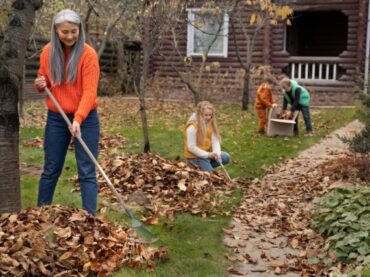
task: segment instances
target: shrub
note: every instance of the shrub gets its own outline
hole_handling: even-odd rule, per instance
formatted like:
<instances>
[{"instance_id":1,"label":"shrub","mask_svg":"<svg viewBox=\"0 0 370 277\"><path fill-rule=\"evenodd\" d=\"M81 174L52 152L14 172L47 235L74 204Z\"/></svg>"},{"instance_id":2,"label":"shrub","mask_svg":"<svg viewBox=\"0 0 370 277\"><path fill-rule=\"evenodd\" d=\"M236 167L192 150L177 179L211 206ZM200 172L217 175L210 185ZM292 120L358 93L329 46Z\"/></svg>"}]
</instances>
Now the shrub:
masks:
<instances>
[{"instance_id":1,"label":"shrub","mask_svg":"<svg viewBox=\"0 0 370 277\"><path fill-rule=\"evenodd\" d=\"M351 262L366 263L370 263L370 187L363 188L343 189L335 189L322 199L318 203L320 207L316 216L311 222L311 227L315 229L323 235L328 237L327 240L329 249L336 254L337 260L348 263Z\"/></svg>"},{"instance_id":2,"label":"shrub","mask_svg":"<svg viewBox=\"0 0 370 277\"><path fill-rule=\"evenodd\" d=\"M367 164L368 169L370 174L370 116L370 96L362 94L360 97L362 104L360 108L360 119L365 125L362 131L354 136L353 138L339 137L344 143L348 144L351 151L359 154L363 156Z\"/></svg>"}]
</instances>

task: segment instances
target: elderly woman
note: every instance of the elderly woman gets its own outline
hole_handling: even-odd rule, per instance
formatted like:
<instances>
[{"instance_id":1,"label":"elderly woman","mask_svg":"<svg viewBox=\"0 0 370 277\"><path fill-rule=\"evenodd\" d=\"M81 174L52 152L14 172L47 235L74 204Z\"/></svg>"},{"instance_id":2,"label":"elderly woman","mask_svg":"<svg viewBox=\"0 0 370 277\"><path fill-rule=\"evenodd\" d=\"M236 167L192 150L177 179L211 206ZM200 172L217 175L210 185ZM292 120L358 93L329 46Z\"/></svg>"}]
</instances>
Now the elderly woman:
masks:
<instances>
[{"instance_id":1,"label":"elderly woman","mask_svg":"<svg viewBox=\"0 0 370 277\"><path fill-rule=\"evenodd\" d=\"M85 43L85 36L82 22L80 16L72 10L66 9L56 14L52 24L51 33L51 41L43 49L40 58L40 67L34 83L40 93L47 86L73 124L70 130L49 97L45 97L48 110L45 130L44 149L45 156L43 171L39 183L38 206L51 204L55 188L59 177L62 171L71 136L80 135L96 158L98 154L99 131L100 132L98 113L96 109L98 105L97 98L97 93L99 74L99 65L97 53L94 49ZM78 177L81 189L83 208L93 215L96 213L97 197L98 188L94 163L89 158L78 141L75 142L75 154L78 170Z\"/></svg>"}]
</instances>

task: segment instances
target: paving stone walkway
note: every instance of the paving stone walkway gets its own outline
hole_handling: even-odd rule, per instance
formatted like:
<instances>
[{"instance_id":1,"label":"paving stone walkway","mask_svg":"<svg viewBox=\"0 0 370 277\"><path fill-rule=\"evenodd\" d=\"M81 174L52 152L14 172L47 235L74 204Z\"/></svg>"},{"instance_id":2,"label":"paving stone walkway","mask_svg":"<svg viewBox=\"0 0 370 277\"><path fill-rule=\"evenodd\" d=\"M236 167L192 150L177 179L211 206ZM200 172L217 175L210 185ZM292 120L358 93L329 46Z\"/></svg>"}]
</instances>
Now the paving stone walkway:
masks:
<instances>
[{"instance_id":1,"label":"paving stone walkway","mask_svg":"<svg viewBox=\"0 0 370 277\"><path fill-rule=\"evenodd\" d=\"M224 240L225 244L232 249L235 254L236 263L233 267L235 271L230 270L229 276L267 277L280 275L290 277L300 276L300 272L287 272L283 274L279 274L279 263L284 264L287 256L300 254L298 250L291 248L287 237L276 237L270 234L277 234L273 228L267 232L258 232L249 224L244 223L238 218L234 218L231 223L230 229L226 230ZM261 185L268 185L272 182L293 182L303 177L322 164L329 160L336 159L347 152L347 146L340 141L337 136L352 136L362 128L360 121L353 121L353 122L329 135L319 143L300 153L296 158L289 160L272 173L266 175L260 180ZM271 266L272 259L275 266ZM243 200L248 202L248 199ZM301 208L304 209L304 204Z\"/></svg>"}]
</instances>

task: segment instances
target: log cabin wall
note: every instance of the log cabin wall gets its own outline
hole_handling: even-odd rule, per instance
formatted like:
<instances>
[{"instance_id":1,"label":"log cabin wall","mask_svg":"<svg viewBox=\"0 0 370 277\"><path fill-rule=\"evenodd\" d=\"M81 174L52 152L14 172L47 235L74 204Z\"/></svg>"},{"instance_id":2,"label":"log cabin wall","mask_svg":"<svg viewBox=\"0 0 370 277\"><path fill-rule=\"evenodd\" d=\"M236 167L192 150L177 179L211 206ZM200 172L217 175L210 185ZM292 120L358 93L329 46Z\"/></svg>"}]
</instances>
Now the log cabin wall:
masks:
<instances>
[{"instance_id":1,"label":"log cabin wall","mask_svg":"<svg viewBox=\"0 0 370 277\"><path fill-rule=\"evenodd\" d=\"M314 12L337 11L342 13L348 18L347 33L347 41L345 49L338 56L312 57L304 57L294 56L289 53L284 45L287 33L285 27L281 24L272 28L271 36L272 40L271 49L271 63L276 73L280 73L291 66L295 62L297 72L297 67L300 62L302 67L301 71L304 71L304 63L316 63L316 69L318 69L319 64L322 63L323 71L327 64L336 65L337 69L337 80L320 80L302 80L301 83L310 89L312 96L312 101L314 105L327 105L331 106L352 104L354 92L360 84L356 82L359 76L363 71L365 52L366 16L366 3L362 0L318 0L314 1L300 0L291 5L296 12L302 12L309 11Z\"/></svg>"},{"instance_id":2,"label":"log cabin wall","mask_svg":"<svg viewBox=\"0 0 370 277\"><path fill-rule=\"evenodd\" d=\"M361 86L356 80L359 74L363 72L365 53L365 45L367 10L367 5L364 0L296 0L289 3L295 12L329 12L340 13L346 17L347 24L345 49L335 56L318 55L314 56L303 56L291 55L286 48L286 30L284 25L266 26L257 39L256 46L253 56L254 64L270 64L276 74L284 73L291 76L293 63L295 66L295 79L298 79L297 71L300 63L301 65L300 71L307 76L298 82L310 89L312 96L312 105L319 106L332 106L349 105L353 104L354 91ZM166 62L161 55L155 55L151 61L151 73L157 77L159 85L148 96L176 99L192 99L192 94L178 78L173 66L183 69L185 64L179 57L172 45L172 36L167 34L161 48L162 55L168 57ZM229 24L228 54L226 58L220 57L209 57L208 62L220 62L220 69L214 75L222 76L222 84L216 81L206 84L205 94L208 100L220 102L241 102L242 86L242 77L241 68L238 62L235 46L233 42L233 31ZM186 21L184 17L184 24L176 32L180 51L184 57L187 50L187 34ZM246 47L243 47L245 40L241 27L237 24L235 33L242 56L246 56ZM254 100L255 87L252 86L250 91L252 104ZM193 57L193 64L200 65L200 57ZM280 101L282 95L278 92L274 95ZM322 80L317 80L320 66ZM315 78L308 78L313 74L312 70L316 72ZM330 39L325 43L330 44ZM307 64L307 70L303 67ZM247 11L244 16L248 16ZM167 80L172 77L172 81Z\"/></svg>"},{"instance_id":3,"label":"log cabin wall","mask_svg":"<svg viewBox=\"0 0 370 277\"><path fill-rule=\"evenodd\" d=\"M150 91L148 96L170 99L182 99L189 100L193 99L192 94L183 82L178 77L176 70L184 72L191 72L191 69L187 68L182 57L186 56L187 50L187 14L181 19L183 23L176 28L176 39L181 57L173 45L174 38L171 33L164 34L160 49L161 54L154 55L151 60L151 73L160 84ZM228 36L228 46L227 57L215 57L209 56L206 64L219 63L220 67L204 73L206 81L203 82L203 87L200 97L217 102L240 102L242 89L243 75L243 71L238 60L236 47L233 41L234 36L234 32L229 21ZM260 64L264 63L264 45L270 42L261 31L256 39L255 50L253 53L253 60L255 64ZM242 27L238 22L235 22L235 36L239 46L239 52L244 62L247 55L247 48ZM201 64L201 57L192 56L192 67L199 68ZM242 15L247 19L248 13L244 10ZM253 33L253 27L247 27L249 33ZM198 75L193 73L195 83Z\"/></svg>"}]
</instances>

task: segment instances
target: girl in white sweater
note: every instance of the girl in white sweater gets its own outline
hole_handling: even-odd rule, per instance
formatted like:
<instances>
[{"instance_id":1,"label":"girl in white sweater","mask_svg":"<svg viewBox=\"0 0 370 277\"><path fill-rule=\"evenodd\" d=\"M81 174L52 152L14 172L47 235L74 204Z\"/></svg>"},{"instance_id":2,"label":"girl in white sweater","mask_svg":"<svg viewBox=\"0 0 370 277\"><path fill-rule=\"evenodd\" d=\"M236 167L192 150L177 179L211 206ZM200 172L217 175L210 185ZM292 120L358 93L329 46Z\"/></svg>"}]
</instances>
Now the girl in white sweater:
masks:
<instances>
[{"instance_id":1,"label":"girl in white sweater","mask_svg":"<svg viewBox=\"0 0 370 277\"><path fill-rule=\"evenodd\" d=\"M230 157L228 153L221 151L220 140L220 135L215 118L214 108L212 104L207 101L202 101L197 106L196 111L189 119L186 125L184 135L184 155L188 160L190 162L200 167L205 171L211 172L216 167L220 166L221 161L223 165L229 163Z\"/></svg>"}]
</instances>

